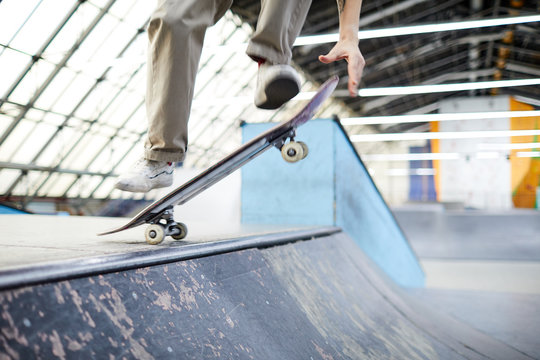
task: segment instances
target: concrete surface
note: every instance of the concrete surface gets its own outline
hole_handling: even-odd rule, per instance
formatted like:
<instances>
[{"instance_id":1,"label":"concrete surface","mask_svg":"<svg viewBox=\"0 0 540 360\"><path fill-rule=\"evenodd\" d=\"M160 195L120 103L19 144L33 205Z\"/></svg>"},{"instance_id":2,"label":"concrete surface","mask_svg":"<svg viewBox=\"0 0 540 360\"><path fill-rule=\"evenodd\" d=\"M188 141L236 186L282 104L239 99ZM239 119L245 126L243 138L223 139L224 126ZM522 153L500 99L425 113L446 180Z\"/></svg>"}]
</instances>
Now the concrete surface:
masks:
<instances>
[{"instance_id":1,"label":"concrete surface","mask_svg":"<svg viewBox=\"0 0 540 360\"><path fill-rule=\"evenodd\" d=\"M423 302L427 306L449 315L473 327L478 330L536 358L540 356L540 295L534 294L524 294L513 292L495 292L472 290L424 289L411 289L410 293L416 299Z\"/></svg>"},{"instance_id":2,"label":"concrete surface","mask_svg":"<svg viewBox=\"0 0 540 360\"><path fill-rule=\"evenodd\" d=\"M312 238L272 247L250 249L138 268L0 291L0 352L3 358L65 358L204 359L223 358L246 359L517 359L532 359L535 354L528 354L414 302L388 279L360 250L350 238L341 232L330 236Z\"/></svg>"},{"instance_id":3,"label":"concrete surface","mask_svg":"<svg viewBox=\"0 0 540 360\"><path fill-rule=\"evenodd\" d=\"M430 308L436 309L535 358L540 358L540 249L540 212L529 210L517 210L498 212L445 210L442 205L424 205L412 204L404 208L393 209L396 217L417 253L426 275L426 289L409 289L409 293Z\"/></svg>"},{"instance_id":4,"label":"concrete surface","mask_svg":"<svg viewBox=\"0 0 540 360\"><path fill-rule=\"evenodd\" d=\"M0 271L20 267L32 266L65 260L81 259L97 256L117 254L126 254L163 248L184 246L188 244L195 244L219 240L223 241L228 239L295 230L308 229L308 226L242 225L233 223L214 225L192 222L188 223L188 237L178 243L168 236L163 243L157 246L146 244L144 234L146 226L141 226L118 233L105 236L97 236L96 234L105 230L119 226L127 222L128 218L74 217L31 215L0 215Z\"/></svg>"},{"instance_id":5,"label":"concrete surface","mask_svg":"<svg viewBox=\"0 0 540 360\"><path fill-rule=\"evenodd\" d=\"M540 211L522 209L494 212L470 210L456 211L445 211L442 206L416 206L412 205L408 207L392 208L393 212L419 257L434 259L457 259L519 261L540 261Z\"/></svg>"}]
</instances>

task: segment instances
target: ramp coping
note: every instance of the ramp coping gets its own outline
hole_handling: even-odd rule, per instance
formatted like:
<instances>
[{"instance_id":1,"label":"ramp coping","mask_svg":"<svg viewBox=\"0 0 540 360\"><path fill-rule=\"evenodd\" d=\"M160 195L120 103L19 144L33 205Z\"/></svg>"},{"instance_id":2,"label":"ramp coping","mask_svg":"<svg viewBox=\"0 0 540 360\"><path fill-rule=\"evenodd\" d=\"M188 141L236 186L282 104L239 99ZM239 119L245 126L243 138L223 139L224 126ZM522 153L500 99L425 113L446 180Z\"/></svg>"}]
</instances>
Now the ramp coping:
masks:
<instances>
[{"instance_id":1,"label":"ramp coping","mask_svg":"<svg viewBox=\"0 0 540 360\"><path fill-rule=\"evenodd\" d=\"M271 247L299 241L304 241L329 236L342 231L340 227L328 226L314 228L240 237L210 242L202 242L170 247L161 247L154 249L118 254L97 256L80 259L72 259L55 262L5 270L0 271L0 291L34 285L83 277L93 275L122 271L204 257L248 249Z\"/></svg>"}]
</instances>

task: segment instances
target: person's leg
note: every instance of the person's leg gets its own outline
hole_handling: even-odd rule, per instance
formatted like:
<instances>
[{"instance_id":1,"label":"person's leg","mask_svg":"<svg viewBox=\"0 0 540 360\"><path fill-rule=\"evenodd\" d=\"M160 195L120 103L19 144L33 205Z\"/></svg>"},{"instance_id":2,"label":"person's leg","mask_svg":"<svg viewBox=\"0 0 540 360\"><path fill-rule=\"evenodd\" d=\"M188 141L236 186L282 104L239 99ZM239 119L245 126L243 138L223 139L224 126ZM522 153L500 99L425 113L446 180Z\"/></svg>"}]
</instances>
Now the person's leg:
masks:
<instances>
[{"instance_id":1,"label":"person's leg","mask_svg":"<svg viewBox=\"0 0 540 360\"><path fill-rule=\"evenodd\" d=\"M230 6L232 0L180 0L166 1L160 0L158 7L152 15L148 29L149 42L148 59L148 73L146 103L148 122L148 135L145 147L145 158L149 160L178 162L184 159L188 140L187 127L193 95L195 79L197 72L206 28L216 23Z\"/></svg>"},{"instance_id":2,"label":"person's leg","mask_svg":"<svg viewBox=\"0 0 540 360\"><path fill-rule=\"evenodd\" d=\"M293 42L300 33L312 0L262 0L260 13L256 30L250 41L246 52L250 57L259 62L259 68L255 93L255 106L266 109L276 109L298 94L300 90L300 77L294 68L289 65L292 55Z\"/></svg>"},{"instance_id":3,"label":"person's leg","mask_svg":"<svg viewBox=\"0 0 540 360\"><path fill-rule=\"evenodd\" d=\"M206 29L217 22L231 5L232 0L159 0L158 5L151 17L148 29L149 44L148 48L147 75L146 108L148 123L148 132L145 144L144 158L135 165L130 171L119 178L115 186L121 190L137 192L146 192L154 188L172 185L173 162L179 162L184 160L188 139L187 127L193 95L195 81Z\"/></svg>"},{"instance_id":4,"label":"person's leg","mask_svg":"<svg viewBox=\"0 0 540 360\"><path fill-rule=\"evenodd\" d=\"M261 10L257 24L257 28L250 41L246 52L251 57L255 59L264 59L273 64L289 64L292 56L292 50L293 44L300 32L304 23L311 4L311 0L261 0Z\"/></svg>"}]
</instances>

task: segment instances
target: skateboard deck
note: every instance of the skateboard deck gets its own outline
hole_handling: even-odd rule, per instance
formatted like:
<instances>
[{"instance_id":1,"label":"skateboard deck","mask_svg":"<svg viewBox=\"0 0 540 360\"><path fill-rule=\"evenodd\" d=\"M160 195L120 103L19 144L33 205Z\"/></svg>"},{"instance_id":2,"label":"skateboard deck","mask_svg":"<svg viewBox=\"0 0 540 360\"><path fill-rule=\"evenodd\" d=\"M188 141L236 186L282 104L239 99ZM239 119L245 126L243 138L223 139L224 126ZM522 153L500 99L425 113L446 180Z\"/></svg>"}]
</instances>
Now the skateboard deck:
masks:
<instances>
[{"instance_id":1,"label":"skateboard deck","mask_svg":"<svg viewBox=\"0 0 540 360\"><path fill-rule=\"evenodd\" d=\"M173 218L173 206L181 205L244 165L271 147L279 148L284 159L289 162L295 162L306 157L308 152L307 144L294 141L296 133L296 128L311 119L321 104L331 95L338 83L338 77L334 76L325 82L309 102L297 115L290 119L280 123L246 143L224 158L182 185L176 188L144 209L123 226L98 234L105 235L123 231L144 224L150 224L145 233L146 241L151 244L159 244L167 235L178 241L187 235L187 228L184 224L175 222Z\"/></svg>"}]
</instances>

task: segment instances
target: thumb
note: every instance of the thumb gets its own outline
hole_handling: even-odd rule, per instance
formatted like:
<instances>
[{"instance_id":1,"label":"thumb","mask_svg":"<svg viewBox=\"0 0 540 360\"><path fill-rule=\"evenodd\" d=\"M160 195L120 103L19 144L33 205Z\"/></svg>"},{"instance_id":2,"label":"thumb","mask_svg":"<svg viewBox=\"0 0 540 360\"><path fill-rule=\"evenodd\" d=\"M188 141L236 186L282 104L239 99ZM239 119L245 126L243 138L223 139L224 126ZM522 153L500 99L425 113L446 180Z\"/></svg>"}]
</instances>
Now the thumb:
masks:
<instances>
[{"instance_id":1,"label":"thumb","mask_svg":"<svg viewBox=\"0 0 540 360\"><path fill-rule=\"evenodd\" d=\"M320 55L319 58L318 58L320 62L327 64L335 61L338 60L336 56L331 52L325 55Z\"/></svg>"}]
</instances>

